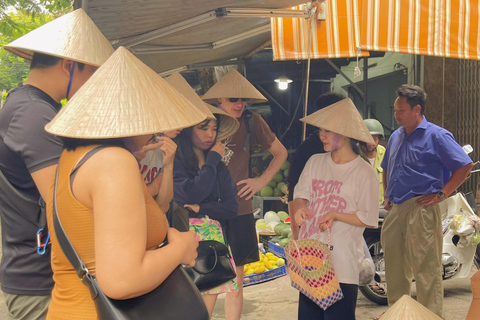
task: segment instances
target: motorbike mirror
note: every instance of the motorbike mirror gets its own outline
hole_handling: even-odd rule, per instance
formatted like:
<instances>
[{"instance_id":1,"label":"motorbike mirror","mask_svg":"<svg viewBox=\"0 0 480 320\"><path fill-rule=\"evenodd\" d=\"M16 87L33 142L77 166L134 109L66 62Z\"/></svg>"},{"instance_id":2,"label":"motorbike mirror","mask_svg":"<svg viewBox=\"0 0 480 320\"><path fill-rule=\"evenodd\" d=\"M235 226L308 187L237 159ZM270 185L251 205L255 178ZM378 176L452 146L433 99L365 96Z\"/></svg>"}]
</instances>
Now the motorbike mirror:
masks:
<instances>
[{"instance_id":1,"label":"motorbike mirror","mask_svg":"<svg viewBox=\"0 0 480 320\"><path fill-rule=\"evenodd\" d=\"M473 152L473 147L469 144L462 146L462 148L466 154L471 154L469 153Z\"/></svg>"}]
</instances>

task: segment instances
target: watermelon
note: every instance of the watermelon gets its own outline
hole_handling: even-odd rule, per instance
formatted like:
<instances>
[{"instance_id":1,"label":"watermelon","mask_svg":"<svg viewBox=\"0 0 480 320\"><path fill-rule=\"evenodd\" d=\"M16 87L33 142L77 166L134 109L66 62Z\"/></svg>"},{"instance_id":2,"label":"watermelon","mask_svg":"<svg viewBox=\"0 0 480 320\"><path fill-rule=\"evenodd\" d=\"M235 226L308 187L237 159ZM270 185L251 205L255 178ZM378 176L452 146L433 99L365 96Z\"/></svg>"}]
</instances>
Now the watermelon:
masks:
<instances>
[{"instance_id":1,"label":"watermelon","mask_svg":"<svg viewBox=\"0 0 480 320\"><path fill-rule=\"evenodd\" d=\"M283 211L279 211L277 214L280 218L280 219L283 223L289 216L287 212Z\"/></svg>"}]
</instances>

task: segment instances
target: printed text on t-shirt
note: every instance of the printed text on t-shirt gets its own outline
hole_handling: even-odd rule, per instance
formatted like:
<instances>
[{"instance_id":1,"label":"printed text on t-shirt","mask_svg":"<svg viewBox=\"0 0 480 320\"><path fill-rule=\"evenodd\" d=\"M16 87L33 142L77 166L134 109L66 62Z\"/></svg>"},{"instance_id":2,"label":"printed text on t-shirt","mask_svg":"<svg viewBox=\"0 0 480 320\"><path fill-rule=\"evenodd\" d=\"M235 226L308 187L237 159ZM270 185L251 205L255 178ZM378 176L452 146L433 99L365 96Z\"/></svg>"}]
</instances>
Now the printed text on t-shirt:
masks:
<instances>
[{"instance_id":1,"label":"printed text on t-shirt","mask_svg":"<svg viewBox=\"0 0 480 320\"><path fill-rule=\"evenodd\" d=\"M347 205L346 200L340 196L341 189L344 183L333 179L328 181L317 179L312 179L312 193L309 206L311 214L308 225L308 230L306 230L306 238L318 232L320 221L326 213L333 211L338 212L343 212Z\"/></svg>"}]
</instances>

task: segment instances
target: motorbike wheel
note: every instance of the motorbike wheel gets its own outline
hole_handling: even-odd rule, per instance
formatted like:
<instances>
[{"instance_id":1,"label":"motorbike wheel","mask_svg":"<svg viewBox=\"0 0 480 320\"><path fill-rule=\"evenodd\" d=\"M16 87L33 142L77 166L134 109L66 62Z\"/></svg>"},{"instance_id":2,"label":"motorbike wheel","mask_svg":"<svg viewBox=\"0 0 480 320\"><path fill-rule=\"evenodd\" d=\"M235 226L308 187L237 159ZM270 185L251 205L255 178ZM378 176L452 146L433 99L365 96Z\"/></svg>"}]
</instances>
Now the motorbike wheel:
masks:
<instances>
[{"instance_id":1,"label":"motorbike wheel","mask_svg":"<svg viewBox=\"0 0 480 320\"><path fill-rule=\"evenodd\" d=\"M375 285L363 286L359 287L360 290L365 297L371 301L377 304L382 305L388 305L387 296L387 286L385 281L382 281L378 275L375 275ZM379 237L369 237L365 239L375 265L376 273L380 272L384 274L385 270L385 264L383 251Z\"/></svg>"}]
</instances>

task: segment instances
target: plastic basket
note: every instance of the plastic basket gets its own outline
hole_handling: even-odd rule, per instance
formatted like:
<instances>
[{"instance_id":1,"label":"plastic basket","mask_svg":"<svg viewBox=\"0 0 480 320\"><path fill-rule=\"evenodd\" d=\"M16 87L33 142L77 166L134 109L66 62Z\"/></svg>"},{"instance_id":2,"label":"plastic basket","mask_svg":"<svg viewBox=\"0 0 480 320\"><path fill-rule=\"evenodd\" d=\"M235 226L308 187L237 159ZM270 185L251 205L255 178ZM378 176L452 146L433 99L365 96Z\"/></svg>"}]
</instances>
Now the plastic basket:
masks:
<instances>
[{"instance_id":1,"label":"plastic basket","mask_svg":"<svg viewBox=\"0 0 480 320\"><path fill-rule=\"evenodd\" d=\"M271 241L269 241L268 246L268 251L276 255L277 256L285 259L286 257L285 253L285 249L279 245Z\"/></svg>"},{"instance_id":2,"label":"plastic basket","mask_svg":"<svg viewBox=\"0 0 480 320\"><path fill-rule=\"evenodd\" d=\"M254 274L246 276L245 275L243 285L244 287L248 286L253 285L271 280L284 276L287 274L286 269L286 265L279 267L257 274Z\"/></svg>"}]
</instances>

